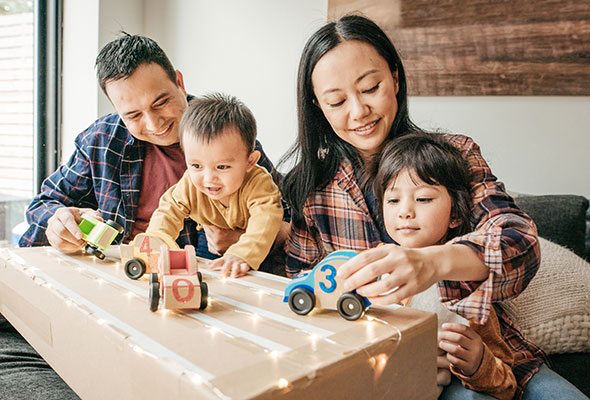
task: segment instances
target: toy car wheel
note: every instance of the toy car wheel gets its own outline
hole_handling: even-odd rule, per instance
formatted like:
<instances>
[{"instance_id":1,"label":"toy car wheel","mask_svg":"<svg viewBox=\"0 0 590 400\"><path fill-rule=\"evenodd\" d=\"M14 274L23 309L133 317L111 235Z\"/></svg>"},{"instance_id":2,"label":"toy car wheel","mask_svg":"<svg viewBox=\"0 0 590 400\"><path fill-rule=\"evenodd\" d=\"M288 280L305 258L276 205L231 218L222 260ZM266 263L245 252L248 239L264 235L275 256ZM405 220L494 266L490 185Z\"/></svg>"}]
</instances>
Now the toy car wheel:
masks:
<instances>
[{"instance_id":1,"label":"toy car wheel","mask_svg":"<svg viewBox=\"0 0 590 400\"><path fill-rule=\"evenodd\" d=\"M208 303L208 288L207 283L201 281L200 286L201 290L201 294L200 309L203 310L207 307Z\"/></svg>"},{"instance_id":2,"label":"toy car wheel","mask_svg":"<svg viewBox=\"0 0 590 400\"><path fill-rule=\"evenodd\" d=\"M102 260L106 257L105 256L100 250L95 247L94 247L89 244L88 243L85 247L85 252L89 255L93 255L99 259Z\"/></svg>"},{"instance_id":3,"label":"toy car wheel","mask_svg":"<svg viewBox=\"0 0 590 400\"><path fill-rule=\"evenodd\" d=\"M126 262L124 270L126 274L129 278L134 280L138 279L143 276L146 270L145 264L141 260L133 258Z\"/></svg>"},{"instance_id":4,"label":"toy car wheel","mask_svg":"<svg viewBox=\"0 0 590 400\"><path fill-rule=\"evenodd\" d=\"M150 284L154 283L159 282L158 278L158 274L156 273L150 273L149 276L149 282Z\"/></svg>"},{"instance_id":5,"label":"toy car wheel","mask_svg":"<svg viewBox=\"0 0 590 400\"><path fill-rule=\"evenodd\" d=\"M306 315L314 308L315 304L315 298L314 294L307 289L299 287L293 290L290 294L288 303L291 310L297 314L302 315Z\"/></svg>"},{"instance_id":6,"label":"toy car wheel","mask_svg":"<svg viewBox=\"0 0 590 400\"><path fill-rule=\"evenodd\" d=\"M201 272L197 272L197 274L199 282L200 284L202 281L202 276Z\"/></svg>"},{"instance_id":7,"label":"toy car wheel","mask_svg":"<svg viewBox=\"0 0 590 400\"><path fill-rule=\"evenodd\" d=\"M159 291L159 282L155 281L157 282L150 282L149 289L149 301L150 311L154 312L158 309L159 305L160 294Z\"/></svg>"},{"instance_id":8,"label":"toy car wheel","mask_svg":"<svg viewBox=\"0 0 590 400\"><path fill-rule=\"evenodd\" d=\"M121 234L124 232L124 228L119 224L112 220L107 220L106 223L108 225L115 229Z\"/></svg>"},{"instance_id":9,"label":"toy car wheel","mask_svg":"<svg viewBox=\"0 0 590 400\"><path fill-rule=\"evenodd\" d=\"M342 294L338 300L337 307L338 311L342 317L346 319L351 321L359 319L364 313L365 309L363 300L361 296L355 293L349 293L351 292Z\"/></svg>"}]
</instances>

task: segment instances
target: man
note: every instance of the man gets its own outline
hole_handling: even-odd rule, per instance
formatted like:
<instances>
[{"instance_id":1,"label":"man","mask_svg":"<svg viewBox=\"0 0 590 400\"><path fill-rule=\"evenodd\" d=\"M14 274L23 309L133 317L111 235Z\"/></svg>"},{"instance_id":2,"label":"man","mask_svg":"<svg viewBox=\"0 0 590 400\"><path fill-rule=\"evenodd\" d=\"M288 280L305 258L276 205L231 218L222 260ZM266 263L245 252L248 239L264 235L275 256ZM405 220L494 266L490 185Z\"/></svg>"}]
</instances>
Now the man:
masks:
<instances>
[{"instance_id":1,"label":"man","mask_svg":"<svg viewBox=\"0 0 590 400\"><path fill-rule=\"evenodd\" d=\"M78 224L82 213L86 212L115 221L126 229L118 241L128 241L146 228L152 213L157 207L161 194L180 179L186 169L184 155L178 144L178 124L190 98L185 89L182 74L174 69L166 55L156 42L146 37L125 34L103 47L96 59L96 69L98 82L117 112L101 117L75 139L76 148L69 160L43 182L40 194L35 197L27 210L26 216L30 226L18 243L22 247L48 244L65 253L78 252L84 244ZM77 397L44 361L0 315L0 399L6 396L67 399ZM190 243L196 246L198 255L210 258L220 254L238 239L241 232L226 231L204 226L209 242L192 221L188 221L178 240L180 246ZM271 172L276 182L279 176L257 141L256 148L262 155L258 163Z\"/></svg>"},{"instance_id":2,"label":"man","mask_svg":"<svg viewBox=\"0 0 590 400\"><path fill-rule=\"evenodd\" d=\"M174 69L164 52L153 40L140 36L125 35L106 45L100 52L96 61L97 77L100 85L117 112L101 117L76 138L76 150L67 163L44 181L40 194L35 197L26 212L30 226L18 243L22 247L48 244L65 253L77 251L84 245L78 225L82 212L98 213L105 219L112 219L125 228L121 241L126 242L145 230L152 212L157 208L160 195L180 179L186 168L183 154L178 144L178 124L190 98L185 90L182 74ZM204 226L209 241L195 229L195 225L188 222L179 239L179 245L193 243L199 255L210 258L221 253L238 238L229 231L223 232ZM256 147L262 154L259 163L273 174L274 179L278 183L278 174L257 141Z\"/></svg>"}]
</instances>

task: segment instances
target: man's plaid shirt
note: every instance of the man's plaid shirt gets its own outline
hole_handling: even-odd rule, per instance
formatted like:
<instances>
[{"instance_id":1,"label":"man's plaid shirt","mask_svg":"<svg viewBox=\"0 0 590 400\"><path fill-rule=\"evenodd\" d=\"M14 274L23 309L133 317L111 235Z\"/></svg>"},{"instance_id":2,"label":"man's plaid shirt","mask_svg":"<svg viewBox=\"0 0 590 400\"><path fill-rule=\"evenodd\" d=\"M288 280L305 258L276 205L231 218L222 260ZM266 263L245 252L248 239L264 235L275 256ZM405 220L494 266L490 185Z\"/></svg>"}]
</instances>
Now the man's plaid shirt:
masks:
<instances>
[{"instance_id":1,"label":"man's plaid shirt","mask_svg":"<svg viewBox=\"0 0 590 400\"><path fill-rule=\"evenodd\" d=\"M22 247L49 245L45 233L48 219L61 207L70 207L91 208L99 211L105 220L112 219L125 228L124 234L116 239L120 242L130 241L138 208L139 193L142 180L142 168L145 151L144 142L136 139L131 135L118 114L114 113L102 117L75 138L75 151L67 163L62 165L42 183L41 192L33 199L26 212L27 223L31 224L18 243ZM198 235L204 235L203 231L197 231L195 221L187 220L178 240L179 245L192 244L197 247ZM265 155L258 140L255 148L262 153L258 163L272 173L274 181L279 184L280 176L269 159Z\"/></svg>"},{"instance_id":2,"label":"man's plaid shirt","mask_svg":"<svg viewBox=\"0 0 590 400\"><path fill-rule=\"evenodd\" d=\"M516 397L521 397L524 386L547 358L541 349L525 339L518 329L501 308L499 302L516 297L528 284L538 270L540 255L536 227L530 218L515 205L513 200L505 191L503 184L498 181L483 158L477 145L468 137L457 135L445 135L446 139L459 149L468 162L473 179L472 186L473 203L471 220L474 231L455 239L451 242L466 245L473 249L489 268L489 277L483 282L469 282L441 281L438 285L441 301L451 310L468 319L475 319L481 323L486 322L493 304L501 324L503 337L513 350L515 358L513 369L519 385ZM351 163L344 159L333 179L326 187L311 194L303 207L303 216L292 215L292 229L287 252L287 272L294 273L312 267L330 252L340 249L349 249L360 251L378 246L381 242L382 233L371 215L362 191L358 184Z\"/></svg>"}]
</instances>

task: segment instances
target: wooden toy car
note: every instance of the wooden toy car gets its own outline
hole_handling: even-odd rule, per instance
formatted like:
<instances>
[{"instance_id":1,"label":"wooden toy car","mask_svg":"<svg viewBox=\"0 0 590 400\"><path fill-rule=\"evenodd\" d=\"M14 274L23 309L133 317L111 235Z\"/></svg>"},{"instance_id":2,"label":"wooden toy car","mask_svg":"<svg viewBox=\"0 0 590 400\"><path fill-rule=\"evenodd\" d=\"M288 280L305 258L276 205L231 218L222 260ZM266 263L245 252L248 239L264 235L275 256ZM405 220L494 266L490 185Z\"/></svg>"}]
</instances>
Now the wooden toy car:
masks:
<instances>
[{"instance_id":1,"label":"wooden toy car","mask_svg":"<svg viewBox=\"0 0 590 400\"><path fill-rule=\"evenodd\" d=\"M84 248L85 252L90 255L93 255L101 260L105 258L103 251L107 249L112 243L116 237L124 231L123 227L111 220L107 220L106 222L101 221L88 214L82 214L82 220L78 226L82 232L82 239L87 242Z\"/></svg>"},{"instance_id":2,"label":"wooden toy car","mask_svg":"<svg viewBox=\"0 0 590 400\"><path fill-rule=\"evenodd\" d=\"M190 245L185 246L183 250L175 249L170 249L165 245L161 245L158 266L158 273L150 273L149 300L150 311L157 311L161 297L163 301L162 307L166 309L205 309L208 304L208 288L206 283L202 281L202 276L198 269L194 246Z\"/></svg>"},{"instance_id":3,"label":"wooden toy car","mask_svg":"<svg viewBox=\"0 0 590 400\"><path fill-rule=\"evenodd\" d=\"M122 244L120 247L120 253L121 259L124 264L124 270L126 275L131 279L135 280L140 278L146 273L152 273L157 271L158 267L158 260L160 253L160 248L164 245L171 249L179 249L178 244L165 235L156 232L140 233L128 244Z\"/></svg>"},{"instance_id":4,"label":"wooden toy car","mask_svg":"<svg viewBox=\"0 0 590 400\"><path fill-rule=\"evenodd\" d=\"M342 317L348 320L358 320L370 305L370 300L354 292L345 292L340 289L342 282L335 277L339 267L358 253L351 251L338 250L332 253L326 257L310 271L304 272L298 275L289 283L285 289L283 301L288 303L292 311L300 315L306 315L316 306L323 309L336 309Z\"/></svg>"}]
</instances>

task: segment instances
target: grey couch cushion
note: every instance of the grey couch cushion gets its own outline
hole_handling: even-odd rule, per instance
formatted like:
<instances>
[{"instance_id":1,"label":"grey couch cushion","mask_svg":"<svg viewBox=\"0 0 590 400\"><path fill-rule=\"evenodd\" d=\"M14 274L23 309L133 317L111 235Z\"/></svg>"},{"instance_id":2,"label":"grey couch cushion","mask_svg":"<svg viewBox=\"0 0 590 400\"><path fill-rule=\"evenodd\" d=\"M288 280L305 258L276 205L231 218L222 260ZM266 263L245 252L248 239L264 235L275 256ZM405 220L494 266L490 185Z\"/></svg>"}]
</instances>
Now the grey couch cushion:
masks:
<instances>
[{"instance_id":1,"label":"grey couch cushion","mask_svg":"<svg viewBox=\"0 0 590 400\"><path fill-rule=\"evenodd\" d=\"M587 257L588 255L585 250L586 222L586 213L589 203L585 197L576 195L548 195L534 196L522 195L515 198L516 204L531 217L536 224L538 229L538 235L572 250L581 257Z\"/></svg>"}]
</instances>

